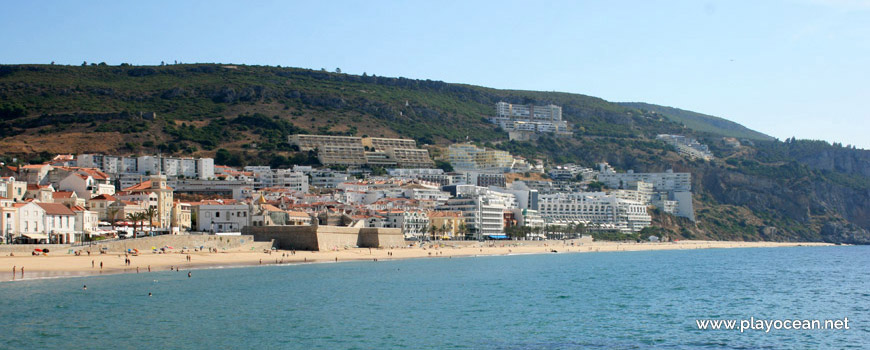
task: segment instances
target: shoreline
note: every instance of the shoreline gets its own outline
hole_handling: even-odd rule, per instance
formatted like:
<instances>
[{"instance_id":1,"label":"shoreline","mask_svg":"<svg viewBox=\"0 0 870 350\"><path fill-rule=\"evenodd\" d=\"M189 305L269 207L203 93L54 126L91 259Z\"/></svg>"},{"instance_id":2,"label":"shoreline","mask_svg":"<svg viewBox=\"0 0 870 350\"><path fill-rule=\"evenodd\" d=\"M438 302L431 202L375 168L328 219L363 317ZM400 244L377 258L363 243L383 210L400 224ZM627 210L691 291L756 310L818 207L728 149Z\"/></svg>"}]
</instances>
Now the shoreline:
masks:
<instances>
[{"instance_id":1,"label":"shoreline","mask_svg":"<svg viewBox=\"0 0 870 350\"><path fill-rule=\"evenodd\" d=\"M97 276L128 273L143 273L163 271L186 270L305 264L310 263L329 263L355 261L391 261L418 258L440 258L544 254L563 253L579 253L633 251L742 248L788 247L807 246L831 246L835 244L810 242L749 242L727 241L686 241L649 243L595 242L572 245L562 241L489 241L462 247L450 246L450 240L425 247L409 247L390 249L351 248L333 251L299 251L273 250L269 253L262 251L229 250L215 253L205 252L171 252L163 254L142 253L138 256L129 256L131 263L127 266L124 253L97 254L77 256L72 255L42 256L0 256L0 282L26 281L30 280ZM20 270L23 265L24 269L23 277ZM12 273L13 265L17 271ZM189 254L191 259L186 261Z\"/></svg>"}]
</instances>

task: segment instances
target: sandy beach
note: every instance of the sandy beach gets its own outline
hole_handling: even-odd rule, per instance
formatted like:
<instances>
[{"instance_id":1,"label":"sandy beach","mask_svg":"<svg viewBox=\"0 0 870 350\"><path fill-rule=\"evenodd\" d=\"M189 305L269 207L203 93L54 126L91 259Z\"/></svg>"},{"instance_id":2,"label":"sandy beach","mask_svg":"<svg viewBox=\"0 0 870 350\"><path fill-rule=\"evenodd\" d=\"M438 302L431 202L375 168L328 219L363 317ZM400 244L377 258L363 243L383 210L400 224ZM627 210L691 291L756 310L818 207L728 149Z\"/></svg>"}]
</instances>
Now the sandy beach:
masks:
<instances>
[{"instance_id":1,"label":"sandy beach","mask_svg":"<svg viewBox=\"0 0 870 350\"><path fill-rule=\"evenodd\" d=\"M379 261L416 258L446 258L472 256L523 254L583 253L589 252L636 251L694 249L739 248L812 246L826 246L831 244L821 243L733 242L721 241L688 241L657 243L620 243L616 242L570 243L559 241L492 241L481 243L463 242L465 246L452 246L450 241L441 244L427 245L423 247L414 247L391 249L354 248L322 252L274 250L270 252L243 250L212 252L169 252L164 254L144 253L134 256L126 256L122 253L95 254L78 256L63 254L44 256L34 256L21 254L0 256L0 281L15 281L32 279L125 273L146 273L153 271L187 270L222 266L226 267L274 264L287 264L358 261L362 260ZM129 257L130 265L125 262Z\"/></svg>"}]
</instances>

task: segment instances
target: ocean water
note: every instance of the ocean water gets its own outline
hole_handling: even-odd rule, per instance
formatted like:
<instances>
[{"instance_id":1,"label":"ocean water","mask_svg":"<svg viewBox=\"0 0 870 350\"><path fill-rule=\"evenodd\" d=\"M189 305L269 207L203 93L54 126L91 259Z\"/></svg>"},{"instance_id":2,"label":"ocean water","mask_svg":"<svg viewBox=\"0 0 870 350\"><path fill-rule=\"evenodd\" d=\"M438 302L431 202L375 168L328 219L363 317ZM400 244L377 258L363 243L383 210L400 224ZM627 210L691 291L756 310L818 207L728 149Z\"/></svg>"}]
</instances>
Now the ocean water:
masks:
<instances>
[{"instance_id":1,"label":"ocean water","mask_svg":"<svg viewBox=\"0 0 870 350\"><path fill-rule=\"evenodd\" d=\"M7 349L568 349L841 349L870 347L870 247L839 246L531 255L320 264L196 270L188 280L186 272L166 272L0 283L0 348ZM849 319L849 330L698 330L696 319Z\"/></svg>"}]
</instances>

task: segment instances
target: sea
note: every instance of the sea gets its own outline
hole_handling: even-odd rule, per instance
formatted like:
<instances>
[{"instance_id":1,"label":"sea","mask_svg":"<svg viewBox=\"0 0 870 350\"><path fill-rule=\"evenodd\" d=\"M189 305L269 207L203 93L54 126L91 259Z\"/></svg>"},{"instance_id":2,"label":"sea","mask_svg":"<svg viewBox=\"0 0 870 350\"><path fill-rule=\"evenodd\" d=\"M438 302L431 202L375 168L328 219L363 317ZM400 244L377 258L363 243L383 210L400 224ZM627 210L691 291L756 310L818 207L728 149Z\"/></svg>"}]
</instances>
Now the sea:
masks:
<instances>
[{"instance_id":1,"label":"sea","mask_svg":"<svg viewBox=\"0 0 870 350\"><path fill-rule=\"evenodd\" d=\"M0 282L0 349L664 349L870 349L870 246L832 246L822 247L764 248L547 254L330 263L205 269L185 271ZM768 321L797 320L847 320L849 329L699 329L698 320Z\"/></svg>"}]
</instances>

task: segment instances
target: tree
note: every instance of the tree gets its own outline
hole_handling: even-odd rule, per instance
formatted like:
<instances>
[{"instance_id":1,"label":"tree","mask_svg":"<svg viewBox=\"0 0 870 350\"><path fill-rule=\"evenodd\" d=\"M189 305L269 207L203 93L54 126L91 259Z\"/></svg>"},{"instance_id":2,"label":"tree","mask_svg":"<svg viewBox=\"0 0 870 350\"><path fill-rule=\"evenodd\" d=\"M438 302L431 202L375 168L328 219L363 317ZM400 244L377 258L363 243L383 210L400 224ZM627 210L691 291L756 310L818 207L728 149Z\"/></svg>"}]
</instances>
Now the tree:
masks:
<instances>
[{"instance_id":1,"label":"tree","mask_svg":"<svg viewBox=\"0 0 870 350\"><path fill-rule=\"evenodd\" d=\"M434 225L430 225L429 228L429 232L432 240L435 240L437 230L435 226Z\"/></svg>"},{"instance_id":2,"label":"tree","mask_svg":"<svg viewBox=\"0 0 870 350\"><path fill-rule=\"evenodd\" d=\"M469 233L469 229L465 222L461 222L459 226L459 232L461 235L464 240L465 238L465 236Z\"/></svg>"},{"instance_id":3,"label":"tree","mask_svg":"<svg viewBox=\"0 0 870 350\"><path fill-rule=\"evenodd\" d=\"M137 230L138 226L145 217L144 213L139 212L141 213L128 213L126 217L127 221L132 221L134 225L134 237L132 238L137 238Z\"/></svg>"},{"instance_id":4,"label":"tree","mask_svg":"<svg viewBox=\"0 0 870 350\"><path fill-rule=\"evenodd\" d=\"M143 213L143 219L146 218L148 219L149 229L149 234L153 236L153 219L158 213L155 207L150 207Z\"/></svg>"},{"instance_id":5,"label":"tree","mask_svg":"<svg viewBox=\"0 0 870 350\"><path fill-rule=\"evenodd\" d=\"M119 210L120 209L114 208L109 208L107 211L113 232L115 229L115 225L117 220L116 217Z\"/></svg>"},{"instance_id":6,"label":"tree","mask_svg":"<svg viewBox=\"0 0 870 350\"><path fill-rule=\"evenodd\" d=\"M451 172L455 171L451 163L441 160L436 160L435 163L436 168L440 168L441 169L445 172Z\"/></svg>"},{"instance_id":7,"label":"tree","mask_svg":"<svg viewBox=\"0 0 870 350\"><path fill-rule=\"evenodd\" d=\"M341 69L337 67L335 70L336 73L342 73Z\"/></svg>"}]
</instances>

